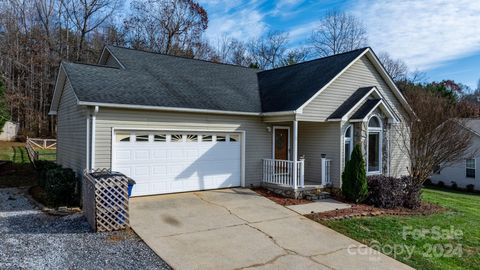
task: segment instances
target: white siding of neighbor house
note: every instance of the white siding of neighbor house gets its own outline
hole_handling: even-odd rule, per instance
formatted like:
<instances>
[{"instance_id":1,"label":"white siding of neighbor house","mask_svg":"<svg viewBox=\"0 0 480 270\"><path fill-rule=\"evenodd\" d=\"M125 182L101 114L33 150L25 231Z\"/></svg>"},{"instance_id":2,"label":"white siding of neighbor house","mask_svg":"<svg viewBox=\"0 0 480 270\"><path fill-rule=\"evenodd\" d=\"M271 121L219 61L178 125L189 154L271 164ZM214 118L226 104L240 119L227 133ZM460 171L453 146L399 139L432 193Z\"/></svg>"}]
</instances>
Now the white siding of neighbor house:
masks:
<instances>
[{"instance_id":1,"label":"white siding of neighbor house","mask_svg":"<svg viewBox=\"0 0 480 270\"><path fill-rule=\"evenodd\" d=\"M340 187L340 178L341 174L340 165L340 144L341 137L340 130L341 130L339 122L326 122L322 123L318 122L300 122L299 125L298 138L299 156L304 155L305 157L305 181L321 183L321 154L326 154L326 158L331 160L331 179L334 187Z\"/></svg>"},{"instance_id":2,"label":"white siding of neighbor house","mask_svg":"<svg viewBox=\"0 0 480 270\"><path fill-rule=\"evenodd\" d=\"M77 105L77 100L70 83L67 79L60 100L57 115L57 164L64 166L62 167L70 168L80 175L86 166L86 136L87 128L86 121L87 117L85 108Z\"/></svg>"},{"instance_id":3,"label":"white siding of neighbor house","mask_svg":"<svg viewBox=\"0 0 480 270\"><path fill-rule=\"evenodd\" d=\"M262 121L261 117L255 116L239 116L210 114L170 112L115 109L101 108L97 115L96 126L96 145L95 168L111 168L111 162L112 128L118 129L120 128L152 130L184 130L227 131L245 131L245 186L256 185L260 184L262 175L262 159L267 158L271 158L272 152L271 132L267 131L267 124Z\"/></svg>"},{"instance_id":4,"label":"white siding of neighbor house","mask_svg":"<svg viewBox=\"0 0 480 270\"><path fill-rule=\"evenodd\" d=\"M466 177L466 160L462 160L451 165L447 167L441 167L440 173L436 173L431 176L432 182L436 184L441 181L447 186L451 186L453 181L461 188L466 188L466 186L470 184L474 185L475 190L480 190L480 156L478 153L475 157L476 165L475 178ZM480 149L480 137L475 135L472 139L472 149Z\"/></svg>"},{"instance_id":5,"label":"white siding of neighbor house","mask_svg":"<svg viewBox=\"0 0 480 270\"><path fill-rule=\"evenodd\" d=\"M394 111L400 118L407 117L405 110L400 102L367 56L365 55L358 60L321 93L305 107L302 114L298 115L298 120L309 121L324 121L350 96L360 87L376 86L384 98L391 106ZM399 176L408 174L407 167L409 163L404 151L401 143L397 142L391 144L391 176ZM404 124L399 124L396 128L392 128L391 132L392 140L397 140L401 139L400 133L404 133L399 130L403 130ZM342 157L343 149L343 132L341 138L340 151L338 155ZM340 164L343 171L343 160L335 161Z\"/></svg>"}]
</instances>

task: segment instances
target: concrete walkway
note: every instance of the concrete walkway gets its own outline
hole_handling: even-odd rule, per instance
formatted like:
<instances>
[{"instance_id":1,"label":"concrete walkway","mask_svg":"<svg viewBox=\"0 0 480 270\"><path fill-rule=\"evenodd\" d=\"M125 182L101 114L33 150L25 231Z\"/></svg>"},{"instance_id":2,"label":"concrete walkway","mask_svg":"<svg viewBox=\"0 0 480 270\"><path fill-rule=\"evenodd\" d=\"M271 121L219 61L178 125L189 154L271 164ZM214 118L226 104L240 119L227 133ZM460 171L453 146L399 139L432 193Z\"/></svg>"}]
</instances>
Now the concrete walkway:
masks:
<instances>
[{"instance_id":1,"label":"concrete walkway","mask_svg":"<svg viewBox=\"0 0 480 270\"><path fill-rule=\"evenodd\" d=\"M341 209L351 208L351 205L337 201L333 199L323 199L325 200L316 201L311 203L296 205L285 206L288 208L302 215L306 215L308 214L315 213L326 212L334 210Z\"/></svg>"},{"instance_id":2,"label":"concrete walkway","mask_svg":"<svg viewBox=\"0 0 480 270\"><path fill-rule=\"evenodd\" d=\"M131 225L137 234L162 258L175 269L349 269L412 269L407 266L373 250L316 222L310 220L247 189L227 189L202 192L187 193L135 198L131 199Z\"/></svg>"}]
</instances>

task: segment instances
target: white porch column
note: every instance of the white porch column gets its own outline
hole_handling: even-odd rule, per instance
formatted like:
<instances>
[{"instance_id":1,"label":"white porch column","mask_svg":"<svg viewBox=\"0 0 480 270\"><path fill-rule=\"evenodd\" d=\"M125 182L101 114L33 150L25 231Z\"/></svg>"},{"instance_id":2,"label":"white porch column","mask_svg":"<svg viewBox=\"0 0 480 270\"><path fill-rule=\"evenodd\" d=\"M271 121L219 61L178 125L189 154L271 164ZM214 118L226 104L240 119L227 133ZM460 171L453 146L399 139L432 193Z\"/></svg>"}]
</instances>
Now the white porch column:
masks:
<instances>
[{"instance_id":1,"label":"white porch column","mask_svg":"<svg viewBox=\"0 0 480 270\"><path fill-rule=\"evenodd\" d=\"M298 188L297 182L298 176L298 121L294 119L293 124L293 133L292 152L293 168L293 175L294 189Z\"/></svg>"}]
</instances>

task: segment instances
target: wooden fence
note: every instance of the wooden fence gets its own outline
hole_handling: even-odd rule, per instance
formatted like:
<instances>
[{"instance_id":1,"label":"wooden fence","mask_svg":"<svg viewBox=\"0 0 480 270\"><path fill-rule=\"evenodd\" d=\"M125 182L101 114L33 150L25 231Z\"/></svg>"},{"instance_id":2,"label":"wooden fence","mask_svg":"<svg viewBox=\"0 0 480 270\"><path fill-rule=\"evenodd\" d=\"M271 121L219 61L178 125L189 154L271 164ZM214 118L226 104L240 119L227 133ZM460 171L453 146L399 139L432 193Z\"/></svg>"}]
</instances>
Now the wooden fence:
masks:
<instances>
[{"instance_id":1,"label":"wooden fence","mask_svg":"<svg viewBox=\"0 0 480 270\"><path fill-rule=\"evenodd\" d=\"M129 209L128 186L128 179L124 176L117 173L113 173L108 169L97 169L92 171L85 170L83 177L83 207L84 213L89 223L94 230L98 232L120 230L129 227Z\"/></svg>"},{"instance_id":2,"label":"wooden fence","mask_svg":"<svg viewBox=\"0 0 480 270\"><path fill-rule=\"evenodd\" d=\"M35 161L41 158L48 160L56 160L56 147L57 143L55 139L50 139L30 138L27 137L25 147L31 161L35 166Z\"/></svg>"}]
</instances>

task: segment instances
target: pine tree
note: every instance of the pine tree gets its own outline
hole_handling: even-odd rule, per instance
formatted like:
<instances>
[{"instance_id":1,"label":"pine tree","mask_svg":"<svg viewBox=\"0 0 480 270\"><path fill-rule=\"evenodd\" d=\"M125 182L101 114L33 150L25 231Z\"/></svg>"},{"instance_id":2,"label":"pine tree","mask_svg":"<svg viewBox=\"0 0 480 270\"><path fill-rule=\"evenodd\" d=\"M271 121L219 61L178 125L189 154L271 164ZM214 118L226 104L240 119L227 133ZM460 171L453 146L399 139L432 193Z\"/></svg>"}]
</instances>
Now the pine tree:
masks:
<instances>
[{"instance_id":1,"label":"pine tree","mask_svg":"<svg viewBox=\"0 0 480 270\"><path fill-rule=\"evenodd\" d=\"M368 190L365 161L362 154L361 147L358 143L354 149L352 153L351 159L345 164L345 169L342 175L342 193L347 199L356 203L363 202L361 201L365 200L368 194Z\"/></svg>"}]
</instances>

